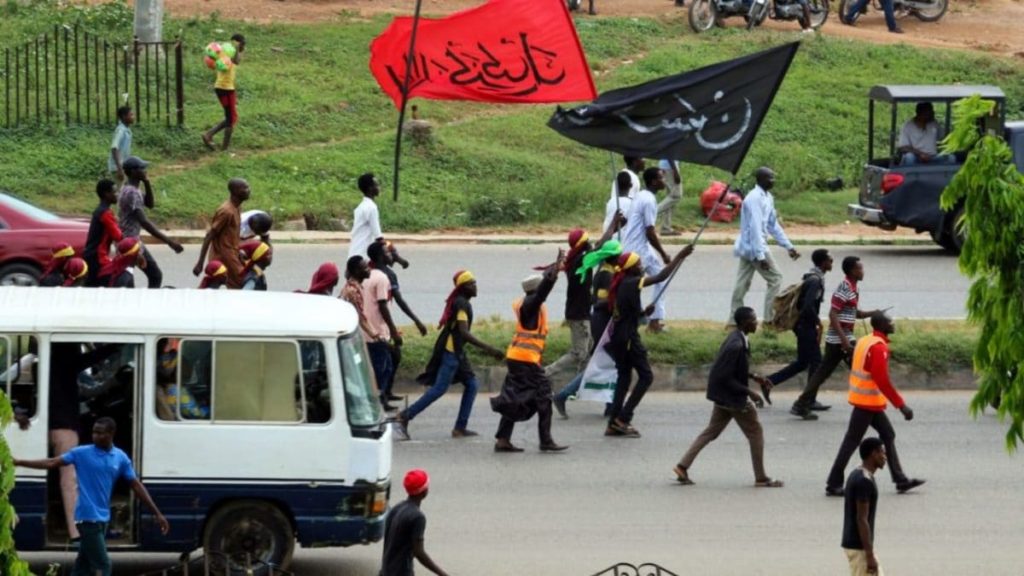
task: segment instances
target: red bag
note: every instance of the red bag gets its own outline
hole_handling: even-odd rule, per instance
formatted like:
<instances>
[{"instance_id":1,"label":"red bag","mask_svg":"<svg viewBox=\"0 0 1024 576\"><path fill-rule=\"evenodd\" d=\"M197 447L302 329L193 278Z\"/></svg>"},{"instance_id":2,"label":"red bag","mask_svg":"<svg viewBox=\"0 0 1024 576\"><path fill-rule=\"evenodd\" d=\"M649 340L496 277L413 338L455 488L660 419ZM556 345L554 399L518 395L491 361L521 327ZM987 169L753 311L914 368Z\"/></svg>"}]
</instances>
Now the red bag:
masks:
<instances>
[{"instance_id":1,"label":"red bag","mask_svg":"<svg viewBox=\"0 0 1024 576\"><path fill-rule=\"evenodd\" d=\"M742 197L736 192L729 190L725 195L722 201L711 215L711 221L730 223L739 215L742 204ZM706 217L714 207L716 202L728 185L719 181L713 181L710 185L701 195L700 201L702 210Z\"/></svg>"}]
</instances>

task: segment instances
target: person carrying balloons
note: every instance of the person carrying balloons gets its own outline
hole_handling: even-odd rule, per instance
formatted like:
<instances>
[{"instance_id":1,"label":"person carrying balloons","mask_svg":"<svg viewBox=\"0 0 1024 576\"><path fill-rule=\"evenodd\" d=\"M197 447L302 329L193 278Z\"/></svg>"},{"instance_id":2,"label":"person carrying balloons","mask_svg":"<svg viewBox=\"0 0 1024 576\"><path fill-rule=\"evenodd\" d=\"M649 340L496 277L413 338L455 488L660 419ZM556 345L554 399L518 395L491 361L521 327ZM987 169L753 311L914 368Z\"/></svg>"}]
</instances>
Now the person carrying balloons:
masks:
<instances>
[{"instance_id":1,"label":"person carrying balloons","mask_svg":"<svg viewBox=\"0 0 1024 576\"><path fill-rule=\"evenodd\" d=\"M244 35L236 34L231 37L231 41L226 43L213 42L206 46L204 61L208 67L216 71L215 92L224 111L224 119L202 135L203 144L210 150L214 150L213 137L220 131L224 131L222 150L227 150L230 144L234 126L237 122L237 103L235 83L236 70L246 46L246 41Z\"/></svg>"}]
</instances>

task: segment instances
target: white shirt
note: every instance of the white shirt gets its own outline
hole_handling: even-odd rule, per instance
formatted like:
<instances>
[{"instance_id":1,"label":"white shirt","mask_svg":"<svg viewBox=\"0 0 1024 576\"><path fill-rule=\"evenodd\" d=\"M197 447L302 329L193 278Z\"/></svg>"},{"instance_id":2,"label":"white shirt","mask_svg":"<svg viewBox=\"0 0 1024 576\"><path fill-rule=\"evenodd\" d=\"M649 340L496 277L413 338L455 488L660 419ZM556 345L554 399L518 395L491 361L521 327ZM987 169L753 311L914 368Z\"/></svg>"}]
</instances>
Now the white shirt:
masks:
<instances>
[{"instance_id":1,"label":"white shirt","mask_svg":"<svg viewBox=\"0 0 1024 576\"><path fill-rule=\"evenodd\" d=\"M356 255L367 257L367 249L376 239L383 236L380 225L378 207L372 199L366 196L354 210L349 251L349 258Z\"/></svg>"},{"instance_id":2,"label":"white shirt","mask_svg":"<svg viewBox=\"0 0 1024 576\"><path fill-rule=\"evenodd\" d=\"M601 230L606 232L611 225L616 211L621 211L623 215L628 217L633 200L628 197L624 196L618 198L618 202L614 197L607 202L604 222Z\"/></svg>"},{"instance_id":3,"label":"white shirt","mask_svg":"<svg viewBox=\"0 0 1024 576\"><path fill-rule=\"evenodd\" d=\"M647 228L655 226L657 218L657 200L653 192L643 189L637 193L627 214L627 221L622 238L623 250L637 253L641 258L645 267L660 262L660 257L650 244L647 235Z\"/></svg>"},{"instance_id":4,"label":"white shirt","mask_svg":"<svg viewBox=\"0 0 1024 576\"><path fill-rule=\"evenodd\" d=\"M640 180L637 174L627 168L620 171L619 173L624 172L630 174L631 184L630 190L627 197L631 199L635 198L637 192L639 192L641 188ZM617 178L612 180L611 191L611 200L614 201L615 197L618 193L617 188Z\"/></svg>"},{"instance_id":5,"label":"white shirt","mask_svg":"<svg viewBox=\"0 0 1024 576\"><path fill-rule=\"evenodd\" d=\"M240 224L240 238L245 239L255 236L255 235L250 226L249 222L252 217L258 214L268 215L265 211L257 210L250 210L241 213L240 216L241 223Z\"/></svg>"},{"instance_id":6,"label":"white shirt","mask_svg":"<svg viewBox=\"0 0 1024 576\"><path fill-rule=\"evenodd\" d=\"M772 195L764 190L758 185L753 188L743 201L741 210L740 233L734 245L734 255L741 258L752 261L763 261L768 253L768 237L770 233L781 246L789 250L793 248L777 218Z\"/></svg>"},{"instance_id":7,"label":"white shirt","mask_svg":"<svg viewBox=\"0 0 1024 576\"><path fill-rule=\"evenodd\" d=\"M937 144L940 137L940 128L937 122L933 121L929 122L923 129L919 127L915 121L911 119L904 124L901 131L898 146L898 148L910 147L916 150L932 156L937 155Z\"/></svg>"}]
</instances>

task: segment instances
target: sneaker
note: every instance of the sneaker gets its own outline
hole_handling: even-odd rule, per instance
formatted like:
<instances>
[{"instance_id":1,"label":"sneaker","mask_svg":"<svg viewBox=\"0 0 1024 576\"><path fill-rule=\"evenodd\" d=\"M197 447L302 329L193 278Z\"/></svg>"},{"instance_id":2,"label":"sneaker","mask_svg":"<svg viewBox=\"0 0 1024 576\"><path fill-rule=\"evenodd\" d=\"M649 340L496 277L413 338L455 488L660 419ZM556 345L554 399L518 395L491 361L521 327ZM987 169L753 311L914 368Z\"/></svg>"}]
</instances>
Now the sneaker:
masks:
<instances>
[{"instance_id":1,"label":"sneaker","mask_svg":"<svg viewBox=\"0 0 1024 576\"><path fill-rule=\"evenodd\" d=\"M896 27L896 28L889 30L890 33L897 34L903 34L904 30L900 27Z\"/></svg>"},{"instance_id":2,"label":"sneaker","mask_svg":"<svg viewBox=\"0 0 1024 576\"><path fill-rule=\"evenodd\" d=\"M922 479L908 479L907 481L903 482L897 484L897 489L898 493L903 494L926 483L926 480Z\"/></svg>"},{"instance_id":3,"label":"sneaker","mask_svg":"<svg viewBox=\"0 0 1024 576\"><path fill-rule=\"evenodd\" d=\"M479 436L479 433L468 429L453 429L451 433L452 438L465 438Z\"/></svg>"},{"instance_id":4,"label":"sneaker","mask_svg":"<svg viewBox=\"0 0 1024 576\"><path fill-rule=\"evenodd\" d=\"M806 409L802 409L794 405L789 412L793 415L802 418L803 420L812 421L818 420L818 416L810 411Z\"/></svg>"},{"instance_id":5,"label":"sneaker","mask_svg":"<svg viewBox=\"0 0 1024 576\"><path fill-rule=\"evenodd\" d=\"M557 397L553 399L553 405L555 409L559 416L563 419L568 419L569 417L566 411L566 403L565 399L559 398Z\"/></svg>"},{"instance_id":6,"label":"sneaker","mask_svg":"<svg viewBox=\"0 0 1024 576\"><path fill-rule=\"evenodd\" d=\"M842 488L826 487L825 492L827 497L844 497L844 491Z\"/></svg>"},{"instance_id":7,"label":"sneaker","mask_svg":"<svg viewBox=\"0 0 1024 576\"><path fill-rule=\"evenodd\" d=\"M826 411L831 409L831 405L825 405L817 401L816 401L808 408L812 411Z\"/></svg>"}]
</instances>

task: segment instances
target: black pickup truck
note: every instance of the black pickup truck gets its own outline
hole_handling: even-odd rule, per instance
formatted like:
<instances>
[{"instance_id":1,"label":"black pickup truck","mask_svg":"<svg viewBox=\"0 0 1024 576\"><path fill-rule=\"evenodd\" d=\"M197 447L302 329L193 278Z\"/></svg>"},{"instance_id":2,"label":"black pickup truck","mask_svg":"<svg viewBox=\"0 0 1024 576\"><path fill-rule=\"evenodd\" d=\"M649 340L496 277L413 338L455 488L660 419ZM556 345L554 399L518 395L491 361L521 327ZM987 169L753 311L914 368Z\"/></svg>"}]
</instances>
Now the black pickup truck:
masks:
<instances>
[{"instance_id":1,"label":"black pickup truck","mask_svg":"<svg viewBox=\"0 0 1024 576\"><path fill-rule=\"evenodd\" d=\"M937 119L946 134L950 131L952 105L955 101L977 94L996 103L995 126L979 127L995 130L1002 134L1012 149L1017 169L1024 172L1024 121L1005 122L1005 95L999 87L980 85L921 86L905 85L880 86L872 87L869 93L868 159L864 167L858 203L848 205L848 214L868 225L893 230L900 226L912 228L919 233L927 231L935 242L953 253L959 253L964 239L953 227L963 210L959 206L948 212L941 210L939 199L945 187L960 168L964 155L957 154L957 163L900 165L898 139L903 123L914 115L914 105L919 102L931 102L935 106ZM890 115L881 117L882 126L876 132L876 103L888 103L892 109ZM905 114L899 113L902 104Z\"/></svg>"}]
</instances>

